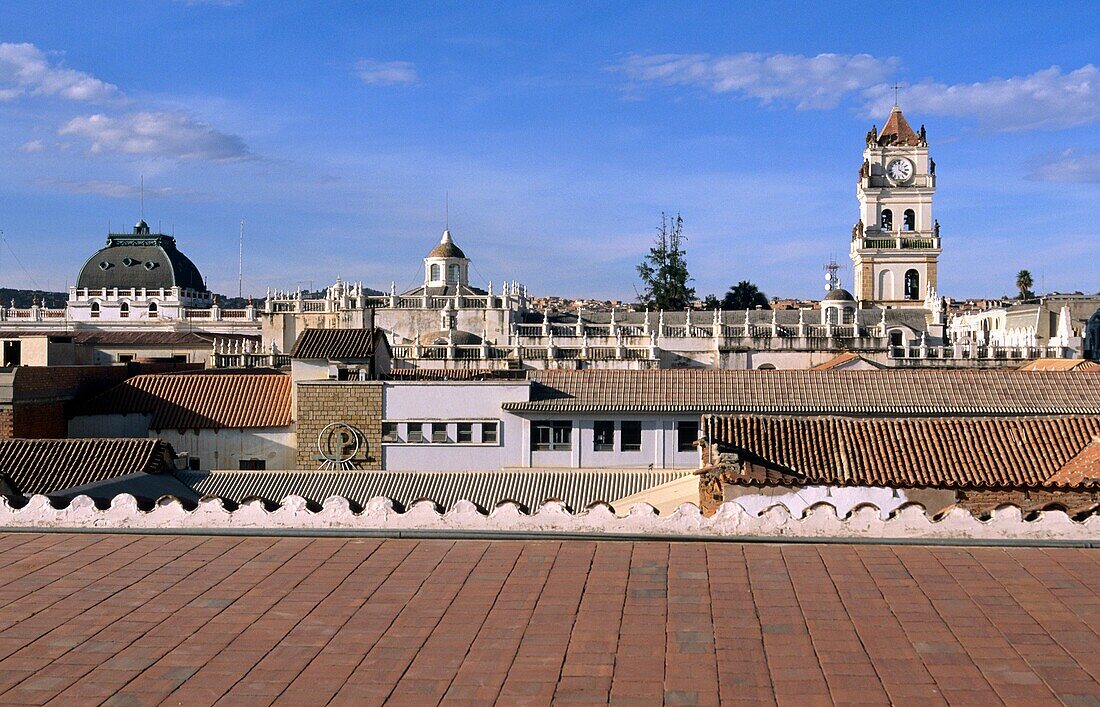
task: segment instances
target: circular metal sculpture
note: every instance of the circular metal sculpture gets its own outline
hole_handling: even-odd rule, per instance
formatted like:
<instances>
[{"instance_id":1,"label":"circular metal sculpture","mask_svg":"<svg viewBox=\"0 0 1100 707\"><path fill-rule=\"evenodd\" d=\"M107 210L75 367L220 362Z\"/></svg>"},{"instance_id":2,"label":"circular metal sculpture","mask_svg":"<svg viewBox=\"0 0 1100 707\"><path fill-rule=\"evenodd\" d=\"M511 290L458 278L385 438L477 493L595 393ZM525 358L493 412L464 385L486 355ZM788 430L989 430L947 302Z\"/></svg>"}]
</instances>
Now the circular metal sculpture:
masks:
<instances>
[{"instance_id":1,"label":"circular metal sculpture","mask_svg":"<svg viewBox=\"0 0 1100 707\"><path fill-rule=\"evenodd\" d=\"M323 461L320 469L349 469L353 467L353 460L359 452L362 445L362 436L358 429L344 422L333 422L325 426L318 435L317 442L317 447Z\"/></svg>"}]
</instances>

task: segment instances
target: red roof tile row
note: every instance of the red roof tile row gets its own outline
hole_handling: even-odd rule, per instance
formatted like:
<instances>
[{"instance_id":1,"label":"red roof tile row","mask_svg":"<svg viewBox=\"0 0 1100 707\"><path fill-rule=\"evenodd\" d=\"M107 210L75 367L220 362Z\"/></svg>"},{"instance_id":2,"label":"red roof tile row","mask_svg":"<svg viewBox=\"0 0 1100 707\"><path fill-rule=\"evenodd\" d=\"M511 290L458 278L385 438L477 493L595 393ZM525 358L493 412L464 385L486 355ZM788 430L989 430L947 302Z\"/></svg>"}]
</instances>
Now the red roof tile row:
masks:
<instances>
[{"instance_id":1,"label":"red roof tile row","mask_svg":"<svg viewBox=\"0 0 1100 707\"><path fill-rule=\"evenodd\" d=\"M703 420L706 438L742 453L746 460L796 475L799 483L850 486L919 487L988 489L1005 488L1100 488L1096 441L1100 436L1100 416L1075 416L1043 418L895 418L880 419L737 416L708 416ZM1058 474L1069 467L1077 470L1074 474ZM747 478L745 482L765 481L758 478ZM1087 458L1075 463L1083 453Z\"/></svg>"},{"instance_id":2,"label":"red roof tile row","mask_svg":"<svg viewBox=\"0 0 1100 707\"><path fill-rule=\"evenodd\" d=\"M85 415L145 414L151 417L150 428L155 430L170 429L199 429L285 427L293 423L290 376L283 374L219 374L197 373L193 374L140 375L130 379L88 402L80 412Z\"/></svg>"}]
</instances>

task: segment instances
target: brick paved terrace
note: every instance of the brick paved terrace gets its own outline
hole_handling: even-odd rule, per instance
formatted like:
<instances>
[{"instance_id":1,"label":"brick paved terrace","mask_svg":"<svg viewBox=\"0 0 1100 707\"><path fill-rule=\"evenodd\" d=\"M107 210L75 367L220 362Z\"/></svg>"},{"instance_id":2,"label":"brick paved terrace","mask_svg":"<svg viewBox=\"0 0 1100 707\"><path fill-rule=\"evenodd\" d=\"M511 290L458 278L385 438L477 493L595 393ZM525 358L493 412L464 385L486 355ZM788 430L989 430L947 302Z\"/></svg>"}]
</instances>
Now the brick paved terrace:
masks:
<instances>
[{"instance_id":1,"label":"brick paved terrace","mask_svg":"<svg viewBox=\"0 0 1100 707\"><path fill-rule=\"evenodd\" d=\"M642 542L417 540L44 534L0 534L0 703L108 704L373 704L608 702L713 704L719 702L958 704L1100 703L1100 553L1070 549Z\"/></svg>"}]
</instances>

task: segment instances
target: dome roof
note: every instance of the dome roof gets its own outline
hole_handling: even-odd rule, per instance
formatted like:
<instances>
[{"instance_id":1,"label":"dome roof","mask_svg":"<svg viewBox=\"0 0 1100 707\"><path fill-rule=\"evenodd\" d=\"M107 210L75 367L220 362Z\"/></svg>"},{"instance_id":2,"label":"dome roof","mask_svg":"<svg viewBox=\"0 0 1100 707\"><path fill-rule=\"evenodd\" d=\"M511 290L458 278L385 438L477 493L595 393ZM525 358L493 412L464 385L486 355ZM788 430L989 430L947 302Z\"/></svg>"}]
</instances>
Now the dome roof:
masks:
<instances>
[{"instance_id":1,"label":"dome roof","mask_svg":"<svg viewBox=\"0 0 1100 707\"><path fill-rule=\"evenodd\" d=\"M107 244L88 259L80 271L76 284L77 288L168 289L176 286L201 292L207 291L203 277L192 261L176 248L175 239L170 236L152 233L143 220L134 227L133 233L123 234L109 234Z\"/></svg>"},{"instance_id":2,"label":"dome roof","mask_svg":"<svg viewBox=\"0 0 1100 707\"><path fill-rule=\"evenodd\" d=\"M449 335L453 332L453 340L455 345L479 345L482 341L481 337L470 332L454 329L456 330L442 330L429 332L420 334L420 340L422 345L430 345L440 343L447 343Z\"/></svg>"},{"instance_id":3,"label":"dome roof","mask_svg":"<svg viewBox=\"0 0 1100 707\"><path fill-rule=\"evenodd\" d=\"M833 301L854 302L855 300L854 296L848 291L842 287L829 291L822 301Z\"/></svg>"},{"instance_id":4,"label":"dome roof","mask_svg":"<svg viewBox=\"0 0 1100 707\"><path fill-rule=\"evenodd\" d=\"M466 257L462 250L453 242L449 229L444 230L439 244L430 251L427 258L458 258L465 259Z\"/></svg>"}]
</instances>

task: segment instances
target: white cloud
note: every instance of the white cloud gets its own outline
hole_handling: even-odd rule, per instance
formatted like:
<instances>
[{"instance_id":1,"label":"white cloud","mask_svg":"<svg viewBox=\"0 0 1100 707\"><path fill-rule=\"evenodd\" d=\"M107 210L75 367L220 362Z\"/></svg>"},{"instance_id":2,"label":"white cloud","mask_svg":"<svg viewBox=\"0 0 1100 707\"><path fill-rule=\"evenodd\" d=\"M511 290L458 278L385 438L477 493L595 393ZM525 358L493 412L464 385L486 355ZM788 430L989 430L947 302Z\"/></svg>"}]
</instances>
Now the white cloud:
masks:
<instances>
[{"instance_id":1,"label":"white cloud","mask_svg":"<svg viewBox=\"0 0 1100 707\"><path fill-rule=\"evenodd\" d=\"M89 194L114 198L138 199L142 192L141 187L137 184L99 180L75 181L56 179L41 179L36 182L44 186L59 188L74 194ZM196 191L166 187L156 187L144 186L144 196L165 198L172 197L192 197L205 195Z\"/></svg>"},{"instance_id":2,"label":"white cloud","mask_svg":"<svg viewBox=\"0 0 1100 707\"><path fill-rule=\"evenodd\" d=\"M906 111L922 115L950 116L973 119L985 127L1000 131L1048 130L1063 129L1100 122L1100 69L1090 64L1066 73L1056 66L1027 75L1004 79L996 78L974 83L946 84L927 80L905 88L901 95L901 102ZM888 113L893 102L893 91L884 84L867 89L865 110L870 117Z\"/></svg>"},{"instance_id":3,"label":"white cloud","mask_svg":"<svg viewBox=\"0 0 1100 707\"><path fill-rule=\"evenodd\" d=\"M759 100L765 104L776 103L793 104L799 109L825 109L835 107L845 94L864 89L884 80L899 63L893 58L877 58L868 54L848 55L826 53L810 57L802 55L779 54L739 53L734 55L680 54L632 55L611 69L627 76L633 84L651 83L694 86L716 93L732 93Z\"/></svg>"},{"instance_id":4,"label":"white cloud","mask_svg":"<svg viewBox=\"0 0 1100 707\"><path fill-rule=\"evenodd\" d=\"M12 100L28 92L32 94L56 96L75 101L104 101L118 97L120 93L117 86L100 80L86 73L51 63L47 55L31 43L0 43L0 100Z\"/></svg>"},{"instance_id":5,"label":"white cloud","mask_svg":"<svg viewBox=\"0 0 1100 707\"><path fill-rule=\"evenodd\" d=\"M47 149L42 140L37 139L26 142L19 147L19 151L25 153L35 153L44 151Z\"/></svg>"},{"instance_id":6,"label":"white cloud","mask_svg":"<svg viewBox=\"0 0 1100 707\"><path fill-rule=\"evenodd\" d=\"M1064 151L1057 156L1039 163L1029 175L1030 179L1041 181L1087 183L1100 183L1100 151L1095 151L1079 154L1071 149Z\"/></svg>"},{"instance_id":7,"label":"white cloud","mask_svg":"<svg viewBox=\"0 0 1100 707\"><path fill-rule=\"evenodd\" d=\"M418 76L414 63L406 61L380 61L372 59L361 59L354 64L354 73L365 83L371 85L383 85L412 84L418 82Z\"/></svg>"},{"instance_id":8,"label":"white cloud","mask_svg":"<svg viewBox=\"0 0 1100 707\"><path fill-rule=\"evenodd\" d=\"M253 155L239 136L221 132L183 112L146 111L117 117L98 114L73 118L59 130L59 134L83 138L89 142L89 151L94 154L113 153L173 158L185 160L233 161L251 159Z\"/></svg>"}]
</instances>

